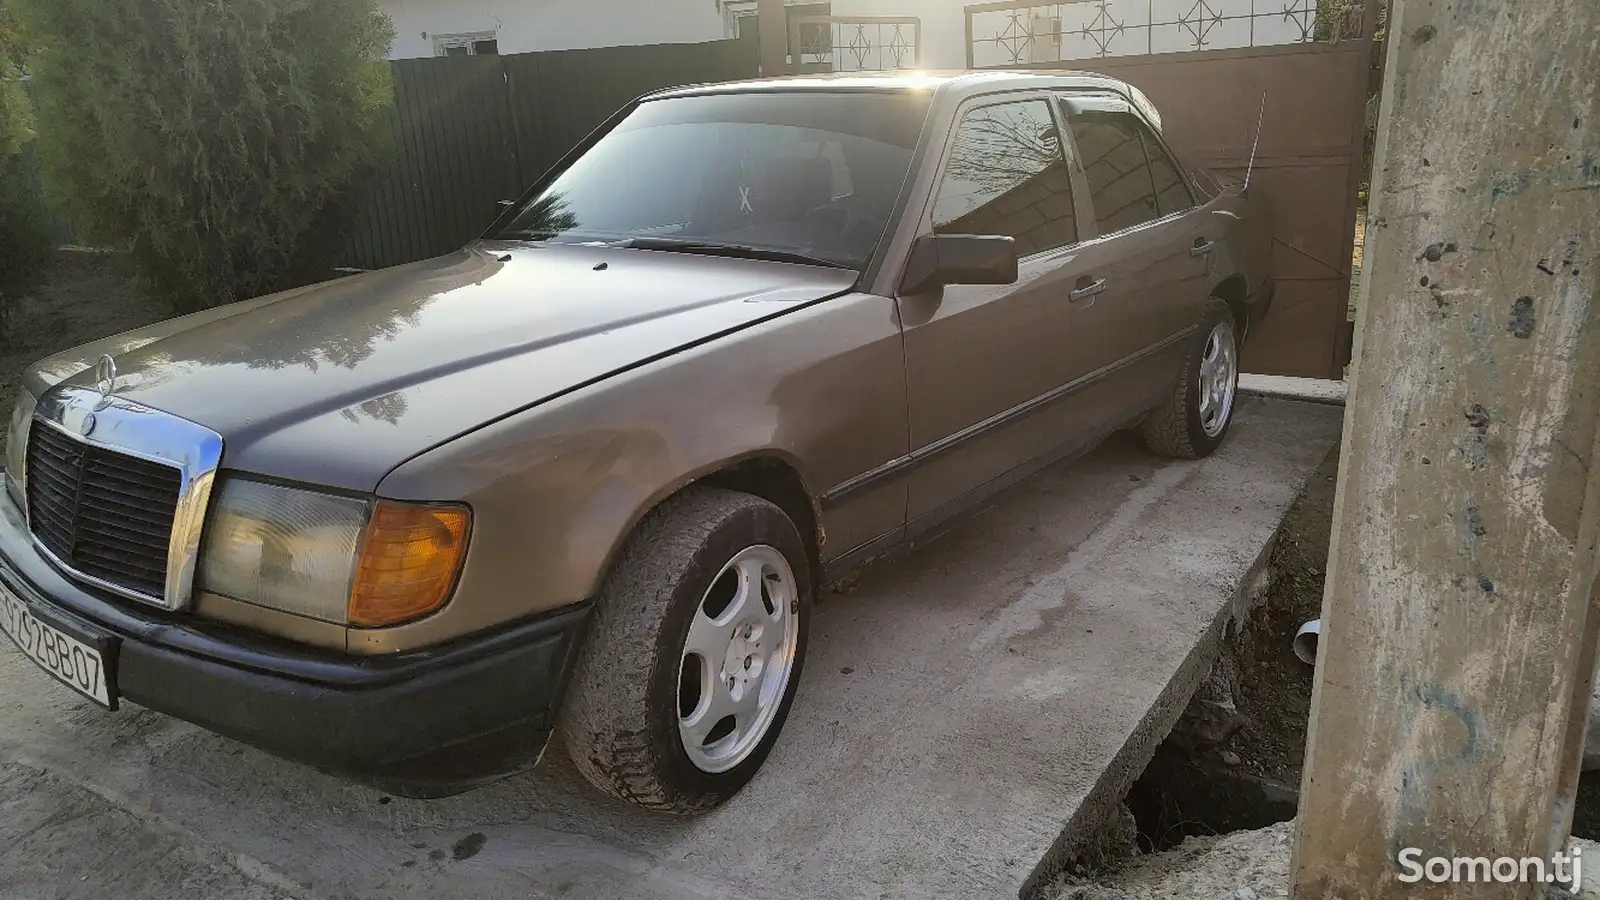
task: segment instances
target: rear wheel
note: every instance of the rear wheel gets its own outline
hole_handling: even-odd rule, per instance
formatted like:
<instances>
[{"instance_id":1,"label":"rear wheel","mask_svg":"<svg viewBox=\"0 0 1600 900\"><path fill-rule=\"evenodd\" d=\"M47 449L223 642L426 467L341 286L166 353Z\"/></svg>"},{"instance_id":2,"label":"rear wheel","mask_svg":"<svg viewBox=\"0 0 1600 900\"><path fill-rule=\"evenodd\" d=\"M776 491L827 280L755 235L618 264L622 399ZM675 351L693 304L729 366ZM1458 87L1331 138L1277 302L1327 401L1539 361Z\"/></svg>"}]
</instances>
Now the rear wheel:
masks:
<instances>
[{"instance_id":1,"label":"rear wheel","mask_svg":"<svg viewBox=\"0 0 1600 900\"><path fill-rule=\"evenodd\" d=\"M754 775L777 740L797 687L805 651L811 588L803 542L794 524L778 507L758 497L720 489L692 488L653 511L631 535L598 598L595 620L562 715L560 731L577 768L598 787L624 800L680 814L708 809L732 796Z\"/></svg>"},{"instance_id":2,"label":"rear wheel","mask_svg":"<svg viewBox=\"0 0 1600 900\"><path fill-rule=\"evenodd\" d=\"M1145 420L1140 429L1146 443L1156 453L1179 458L1202 458L1214 452L1222 443L1230 426L1236 398L1239 373L1238 360L1239 344L1234 316L1224 300L1213 299L1208 306L1200 331L1201 336L1192 347L1171 397Z\"/></svg>"}]
</instances>

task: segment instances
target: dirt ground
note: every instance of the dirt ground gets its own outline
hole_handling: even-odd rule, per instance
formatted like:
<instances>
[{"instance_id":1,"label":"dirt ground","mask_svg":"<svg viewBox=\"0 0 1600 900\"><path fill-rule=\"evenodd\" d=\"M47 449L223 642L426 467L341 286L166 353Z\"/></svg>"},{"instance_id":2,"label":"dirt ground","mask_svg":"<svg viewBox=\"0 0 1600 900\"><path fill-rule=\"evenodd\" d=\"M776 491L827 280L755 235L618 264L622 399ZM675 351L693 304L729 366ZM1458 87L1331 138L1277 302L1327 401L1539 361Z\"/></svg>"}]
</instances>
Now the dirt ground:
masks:
<instances>
[{"instance_id":1,"label":"dirt ground","mask_svg":"<svg viewBox=\"0 0 1600 900\"><path fill-rule=\"evenodd\" d=\"M1289 819L1295 815L1314 670L1294 656L1290 642L1302 623L1319 617L1339 455L1336 447L1323 461L1283 521L1270 563L1272 580L1263 604L1228 645L1220 665L1231 687L1239 728L1219 743L1196 743L1195 733L1177 734L1163 744L1125 800L1137 821L1139 849L1147 853L1175 848L1187 837L1216 835L1261 828Z\"/></svg>"},{"instance_id":2,"label":"dirt ground","mask_svg":"<svg viewBox=\"0 0 1600 900\"><path fill-rule=\"evenodd\" d=\"M1271 564L1274 579L1266 601L1234 648L1239 668L1235 701L1247 724L1221 748L1240 755L1238 769L1291 786L1299 786L1311 696L1313 669L1295 657L1290 644L1301 625L1320 616L1339 457L1337 447L1325 460L1285 519Z\"/></svg>"},{"instance_id":3,"label":"dirt ground","mask_svg":"<svg viewBox=\"0 0 1600 900\"><path fill-rule=\"evenodd\" d=\"M85 251L58 250L48 271L34 288L22 294L12 309L9 327L0 340L0 409L9 412L21 369L51 353L172 317L171 308L142 294L119 268L117 259L109 254ZM0 430L6 429L8 421L0 421Z\"/></svg>"}]
</instances>

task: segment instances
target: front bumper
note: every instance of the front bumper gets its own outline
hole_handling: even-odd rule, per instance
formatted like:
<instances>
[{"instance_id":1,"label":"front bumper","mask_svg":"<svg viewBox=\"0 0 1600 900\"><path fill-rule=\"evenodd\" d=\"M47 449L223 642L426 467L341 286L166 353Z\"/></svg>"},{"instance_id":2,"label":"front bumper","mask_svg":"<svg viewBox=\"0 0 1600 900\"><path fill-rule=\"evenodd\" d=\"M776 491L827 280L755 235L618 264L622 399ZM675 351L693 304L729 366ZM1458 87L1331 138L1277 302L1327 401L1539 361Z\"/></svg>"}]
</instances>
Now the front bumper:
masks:
<instances>
[{"instance_id":1,"label":"front bumper","mask_svg":"<svg viewBox=\"0 0 1600 900\"><path fill-rule=\"evenodd\" d=\"M317 651L241 629L142 607L69 581L35 550L19 510L9 498L0 494L0 579L44 620L70 630L109 633L120 645L109 675L122 697L278 755L409 797L442 797L524 769L542 755L590 614L587 604L438 647L385 657L362 658Z\"/></svg>"}]
</instances>

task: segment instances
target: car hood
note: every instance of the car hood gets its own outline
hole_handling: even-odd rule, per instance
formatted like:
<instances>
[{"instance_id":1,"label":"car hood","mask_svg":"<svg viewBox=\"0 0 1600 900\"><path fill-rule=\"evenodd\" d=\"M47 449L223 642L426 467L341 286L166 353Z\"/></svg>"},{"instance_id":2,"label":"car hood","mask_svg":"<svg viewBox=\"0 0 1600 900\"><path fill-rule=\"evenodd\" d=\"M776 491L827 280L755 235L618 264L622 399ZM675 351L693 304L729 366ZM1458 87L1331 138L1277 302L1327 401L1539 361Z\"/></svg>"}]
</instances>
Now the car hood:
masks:
<instances>
[{"instance_id":1,"label":"car hood","mask_svg":"<svg viewBox=\"0 0 1600 900\"><path fill-rule=\"evenodd\" d=\"M29 371L30 386L36 391L63 380L88 385L100 355L111 354L117 363L117 395L207 425L224 437L224 467L350 490L371 491L389 470L417 454L495 419L630 368L853 287L856 272L800 265L601 247L481 244L447 256L212 310L100 341L46 360Z\"/></svg>"}]
</instances>

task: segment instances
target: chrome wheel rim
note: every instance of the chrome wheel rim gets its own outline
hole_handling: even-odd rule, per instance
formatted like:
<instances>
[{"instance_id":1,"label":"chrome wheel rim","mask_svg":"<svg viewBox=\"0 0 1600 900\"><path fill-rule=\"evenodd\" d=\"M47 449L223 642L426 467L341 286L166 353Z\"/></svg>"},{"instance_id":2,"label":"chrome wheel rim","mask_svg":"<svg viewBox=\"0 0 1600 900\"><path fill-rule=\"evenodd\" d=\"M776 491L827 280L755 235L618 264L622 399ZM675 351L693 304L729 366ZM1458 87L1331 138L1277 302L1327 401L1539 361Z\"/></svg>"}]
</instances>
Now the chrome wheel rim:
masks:
<instances>
[{"instance_id":1,"label":"chrome wheel rim","mask_svg":"<svg viewBox=\"0 0 1600 900\"><path fill-rule=\"evenodd\" d=\"M1199 416L1202 428L1207 437L1216 438L1227 427L1234 403L1237 383L1237 345L1233 323L1224 321L1217 324L1208 337L1203 351L1198 382Z\"/></svg>"},{"instance_id":2,"label":"chrome wheel rim","mask_svg":"<svg viewBox=\"0 0 1600 900\"><path fill-rule=\"evenodd\" d=\"M757 545L741 551L721 569L695 611L680 658L678 704L680 740L689 759L697 768L709 773L725 772L743 763L761 743L772 726L792 676L798 633L797 586L791 566L773 546Z\"/></svg>"}]
</instances>

